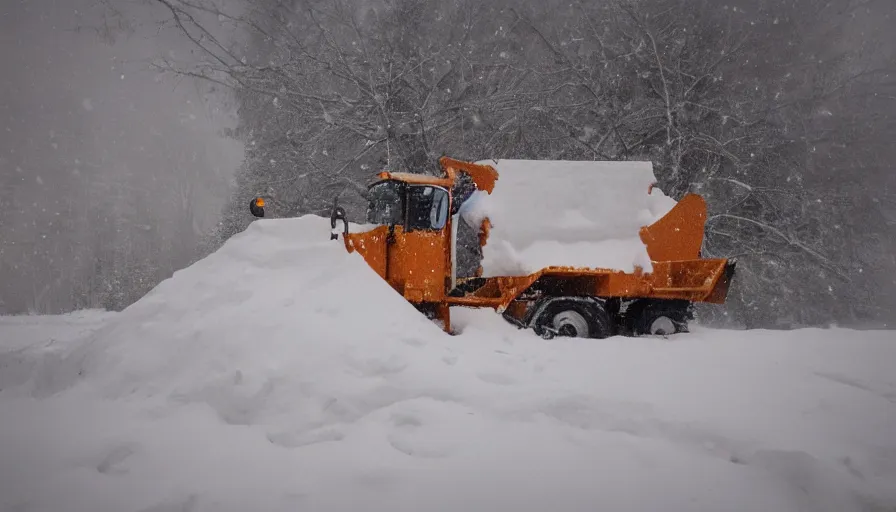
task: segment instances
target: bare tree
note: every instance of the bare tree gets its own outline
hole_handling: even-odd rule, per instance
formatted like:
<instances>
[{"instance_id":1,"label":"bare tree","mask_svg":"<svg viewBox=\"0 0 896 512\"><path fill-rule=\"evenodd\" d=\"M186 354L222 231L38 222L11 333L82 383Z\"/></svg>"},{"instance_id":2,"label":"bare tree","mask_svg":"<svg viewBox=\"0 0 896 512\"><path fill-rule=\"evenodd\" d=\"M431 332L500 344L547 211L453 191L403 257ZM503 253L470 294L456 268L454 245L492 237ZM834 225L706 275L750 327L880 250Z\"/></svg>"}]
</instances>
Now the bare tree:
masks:
<instances>
[{"instance_id":1,"label":"bare tree","mask_svg":"<svg viewBox=\"0 0 896 512\"><path fill-rule=\"evenodd\" d=\"M887 2L871 0L801 0L785 5L769 1L643 0L508 2L393 0L374 2L247 0L230 12L207 0L151 0L168 12L168 24L190 39L206 58L193 68L162 60L158 68L183 76L195 77L233 89L242 113L237 135L247 143L247 160L216 242L246 226L245 204L254 193L270 194L283 215L326 212L334 195L363 190L363 180L378 169L429 171L441 153L470 158L650 159L665 190L677 198L688 192L701 192L711 204L704 255L738 257L742 262L728 311L746 325L770 325L788 317L794 324L817 324L836 319L852 321L882 312L878 298L894 288L880 285L881 277L895 268L878 257L892 245L893 228L885 205L893 204L891 160L893 81L889 66L894 46L870 44L868 34L848 42L850 21L871 9L894 9ZM224 44L202 20L210 16L243 28L248 37L241 46ZM872 173L884 187L870 186L861 178Z\"/></svg>"},{"instance_id":2,"label":"bare tree","mask_svg":"<svg viewBox=\"0 0 896 512\"><path fill-rule=\"evenodd\" d=\"M557 135L553 142L578 158L651 159L664 189L675 197L691 191L705 195L711 206L704 255L737 257L742 261L730 311L753 326L789 317L796 323L815 324L835 319L852 320L875 309L874 296L859 281L868 261L854 254L886 231L879 221L847 234L844 226L856 211L844 212L843 203L862 196L861 175L870 171L883 153L870 142L894 134L888 115L869 107L869 100L892 94L892 85L881 79L892 72L885 59L868 51L868 45L842 44L849 15L874 3L843 0L833 2L801 1L785 7L773 3L733 2L723 7L712 1L659 0L655 1L616 0L597 5L582 2L552 6L550 19L533 10L519 13L522 28L552 57L538 71L552 82L545 118ZM837 162L824 147L855 148L867 157L859 165L854 152ZM823 182L839 174L840 187Z\"/></svg>"},{"instance_id":3,"label":"bare tree","mask_svg":"<svg viewBox=\"0 0 896 512\"><path fill-rule=\"evenodd\" d=\"M438 156L445 153L490 154L509 140L501 136L503 125L521 105L520 96L528 85L529 73L505 64L482 48L500 49L507 44L503 35L490 35L492 26L501 21L490 15L500 11L473 1L443 3L426 0L397 0L362 9L349 2L282 1L247 2L239 15L202 0L156 0L170 12L170 21L207 56L200 65L188 68L160 60L160 69L225 85L235 90L244 114L238 135L247 141L247 159L253 171L267 179L255 183L255 193L277 193L281 202L290 205L290 213L323 211L334 195L346 189L363 190L362 177L377 169L432 171ZM261 50L254 58L221 42L199 20L204 13L239 25L251 36L250 47Z\"/></svg>"}]
</instances>

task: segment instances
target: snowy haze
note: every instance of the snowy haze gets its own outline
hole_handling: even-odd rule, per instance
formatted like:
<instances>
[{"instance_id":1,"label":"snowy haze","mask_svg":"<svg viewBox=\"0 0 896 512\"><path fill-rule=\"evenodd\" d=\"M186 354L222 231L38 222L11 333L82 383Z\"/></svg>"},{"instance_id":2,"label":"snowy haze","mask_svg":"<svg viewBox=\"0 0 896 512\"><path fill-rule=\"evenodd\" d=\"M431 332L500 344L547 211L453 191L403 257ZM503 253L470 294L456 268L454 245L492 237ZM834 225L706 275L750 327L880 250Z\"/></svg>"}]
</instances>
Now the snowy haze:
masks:
<instances>
[{"instance_id":1,"label":"snowy haze","mask_svg":"<svg viewBox=\"0 0 896 512\"><path fill-rule=\"evenodd\" d=\"M895 4L890 0L735 0L657 0L578 2L555 0L412 0L397 2L287 2L273 0L5 0L0 7L0 313L55 313L91 308L122 310L177 270L218 247L253 220L244 207L250 196L265 193L276 215L327 214L337 193L355 221L365 205L353 194L379 169L428 171L442 154L464 159L599 160L649 161L669 198L696 191L705 197L710 210L704 255L740 258L728 305L703 318L727 326L891 325L896 307L896 147L896 88L891 69L896 59ZM559 261L557 241L540 241L528 255L496 243L486 249L485 258L532 257L535 266ZM197 73L234 86L229 96L207 81L155 74L148 62L165 57L177 72ZM476 226L461 230L463 268L477 268ZM189 34L206 34L192 43L171 19L176 11ZM594 266L598 255L577 251Z\"/></svg>"},{"instance_id":2,"label":"snowy haze","mask_svg":"<svg viewBox=\"0 0 896 512\"><path fill-rule=\"evenodd\" d=\"M201 237L216 224L233 173L242 160L242 145L219 135L233 123L222 103L189 81L160 80L148 67L149 59L172 52L185 59L191 48L175 38L158 37L152 10L140 4L118 2L123 14L137 19L115 18L95 0L5 0L0 3L0 132L0 311L57 313L83 307L121 308L147 291L152 285L193 260ZM107 286L131 287L114 296ZM127 273L142 276L126 281L117 277ZM131 31L117 22L129 21Z\"/></svg>"},{"instance_id":3,"label":"snowy haze","mask_svg":"<svg viewBox=\"0 0 896 512\"><path fill-rule=\"evenodd\" d=\"M224 5L261 6L241 27L265 27L272 37L248 37L244 48L206 56L177 33L163 4L183 16L213 0L0 0L0 512L340 511L622 511L891 512L896 509L896 343L892 330L831 328L768 330L761 327L891 321L896 310L896 197L893 59L893 0L660 0L588 2L557 0L404 0L397 2L295 2L318 10L289 10L282 0L228 0ZM330 220L316 216L384 166L421 167L443 153L465 159L650 161L667 200L693 190L706 196L710 211L705 254L740 257L728 304L702 307L689 333L663 337L546 340L512 325L491 310L452 309L453 335L448 335L401 297L356 254L330 238ZM598 220L630 231L659 213L648 203L590 216L588 194L562 194L581 184L568 177L540 190L563 209L546 215L606 240L616 232L583 229ZM153 56L177 60L180 71L209 72L202 64L219 57L227 75L253 82L230 97L191 80L162 80L146 66ZM531 220L541 247L578 240L543 217ZM272 196L270 210L299 218L250 220L245 200L258 192ZM236 34L215 15L195 18L223 41ZM494 195L496 229L501 237L501 194ZM719 329L718 324L754 326L759 329Z\"/></svg>"}]
</instances>

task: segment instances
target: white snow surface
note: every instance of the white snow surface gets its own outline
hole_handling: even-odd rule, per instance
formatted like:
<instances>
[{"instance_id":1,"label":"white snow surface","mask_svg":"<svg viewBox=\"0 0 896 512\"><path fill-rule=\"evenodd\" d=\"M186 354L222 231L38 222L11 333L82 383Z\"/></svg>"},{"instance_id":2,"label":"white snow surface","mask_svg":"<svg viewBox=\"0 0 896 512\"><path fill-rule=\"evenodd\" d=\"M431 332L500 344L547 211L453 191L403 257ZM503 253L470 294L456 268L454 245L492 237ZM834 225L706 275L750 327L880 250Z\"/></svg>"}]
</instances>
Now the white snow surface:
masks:
<instances>
[{"instance_id":1,"label":"white snow surface","mask_svg":"<svg viewBox=\"0 0 896 512\"><path fill-rule=\"evenodd\" d=\"M546 511L890 511L896 506L896 340L890 331L723 331L695 327L692 334L663 338L546 341L510 325L490 310L454 309L455 337L443 333L395 293L355 254L347 254L341 242L330 241L328 219L258 220L213 255L176 274L122 313L0 319L0 510L54 512L153 511Z\"/></svg>"},{"instance_id":2,"label":"white snow surface","mask_svg":"<svg viewBox=\"0 0 896 512\"><path fill-rule=\"evenodd\" d=\"M647 189L656 181L651 162L559 161L533 160L488 160L477 163L494 166L499 175L493 194L478 192L462 207L462 216L471 226L478 227L484 218L488 217L492 225L487 244L483 249L483 275L487 277L505 275L527 275L549 266L570 266L586 268L604 268L633 272L636 265L650 273L652 267L646 248L639 236L640 227L654 223L674 207L675 202L656 187L650 195Z\"/></svg>"}]
</instances>

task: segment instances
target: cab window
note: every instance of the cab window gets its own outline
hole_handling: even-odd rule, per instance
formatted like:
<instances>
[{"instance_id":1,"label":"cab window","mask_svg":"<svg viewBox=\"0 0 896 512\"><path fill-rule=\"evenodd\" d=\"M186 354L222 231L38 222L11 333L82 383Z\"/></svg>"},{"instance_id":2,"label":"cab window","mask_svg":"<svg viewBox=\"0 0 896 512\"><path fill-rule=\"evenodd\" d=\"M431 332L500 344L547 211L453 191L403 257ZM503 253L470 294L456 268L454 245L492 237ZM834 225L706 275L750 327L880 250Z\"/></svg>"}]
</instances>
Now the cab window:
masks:
<instances>
[{"instance_id":1,"label":"cab window","mask_svg":"<svg viewBox=\"0 0 896 512\"><path fill-rule=\"evenodd\" d=\"M449 213L449 196L448 191L440 187L425 185L414 185L408 187L407 195L408 205L407 231L422 230L440 230L446 225Z\"/></svg>"},{"instance_id":2,"label":"cab window","mask_svg":"<svg viewBox=\"0 0 896 512\"><path fill-rule=\"evenodd\" d=\"M384 181L368 187L368 198L369 202L367 212L367 222L371 224L388 225L394 225L403 223L403 209L404 207L402 183L395 181Z\"/></svg>"}]
</instances>

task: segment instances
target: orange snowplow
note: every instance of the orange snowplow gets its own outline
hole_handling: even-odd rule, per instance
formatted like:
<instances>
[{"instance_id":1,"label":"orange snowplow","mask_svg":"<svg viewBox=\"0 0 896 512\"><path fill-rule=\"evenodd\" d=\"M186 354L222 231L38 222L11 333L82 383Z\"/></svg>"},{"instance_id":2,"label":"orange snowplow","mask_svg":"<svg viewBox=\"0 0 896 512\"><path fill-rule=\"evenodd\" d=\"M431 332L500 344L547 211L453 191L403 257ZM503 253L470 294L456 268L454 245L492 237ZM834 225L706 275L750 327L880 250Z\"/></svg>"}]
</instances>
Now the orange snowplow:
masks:
<instances>
[{"instance_id":1,"label":"orange snowplow","mask_svg":"<svg viewBox=\"0 0 896 512\"><path fill-rule=\"evenodd\" d=\"M502 183L495 167L443 157L439 160L443 176L382 172L368 189L368 229L352 231L343 209L335 205L330 218L334 240L341 236L347 251L359 253L374 271L417 308L451 332L450 307L490 307L521 328L531 328L546 339L556 336L603 338L614 335L670 334L687 331L693 302L724 304L736 265L734 260L701 258L707 205L701 196L691 194L684 197L659 219L641 228L637 234L649 258L649 272L637 265L631 271L563 265L542 267L533 272L482 277L482 266L473 277L458 278L456 257L458 212L472 193L490 194ZM478 225L480 247L488 245L491 221L486 217ZM263 216L263 203L250 203L254 215Z\"/></svg>"}]
</instances>

